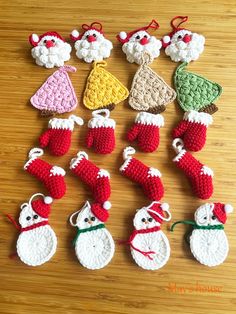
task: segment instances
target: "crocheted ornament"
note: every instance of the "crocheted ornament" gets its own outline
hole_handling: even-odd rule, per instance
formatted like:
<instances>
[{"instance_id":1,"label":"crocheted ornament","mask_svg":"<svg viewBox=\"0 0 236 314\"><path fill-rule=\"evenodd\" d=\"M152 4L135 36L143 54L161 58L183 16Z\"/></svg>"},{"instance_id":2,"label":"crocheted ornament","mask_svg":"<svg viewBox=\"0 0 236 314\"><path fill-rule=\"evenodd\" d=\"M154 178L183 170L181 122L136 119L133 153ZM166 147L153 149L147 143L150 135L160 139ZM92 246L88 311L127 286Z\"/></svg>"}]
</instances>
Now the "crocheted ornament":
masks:
<instances>
[{"instance_id":1,"label":"crocheted ornament","mask_svg":"<svg viewBox=\"0 0 236 314\"><path fill-rule=\"evenodd\" d=\"M110 176L109 172L103 169L98 168L95 164L88 160L88 155L83 151L77 152L77 157L73 158L70 163L70 168L74 174L78 176L91 190L94 200L99 203L103 204L103 208L110 208L110 202L108 202L111 193L110 182Z\"/></svg>"},{"instance_id":2,"label":"crocheted ornament","mask_svg":"<svg viewBox=\"0 0 236 314\"><path fill-rule=\"evenodd\" d=\"M165 234L161 230L161 224L165 221L169 221L171 218L171 214L169 211L169 205L166 203L161 204L160 202L152 202L149 206L139 209L135 215L133 222L135 229L127 242L130 246L131 253L133 258L137 265L147 270L156 270L162 267L166 264L169 259L170 255L170 248L168 239ZM166 218L166 212L168 215Z\"/></svg>"},{"instance_id":3,"label":"crocheted ornament","mask_svg":"<svg viewBox=\"0 0 236 314\"><path fill-rule=\"evenodd\" d=\"M72 226L77 227L77 234L73 242L75 248L75 252L78 259L82 266L92 270L100 269L106 266L111 260L114 254L115 249L115 245L112 236L106 228L104 223L108 217L103 215L103 211L107 212L98 204L91 204L87 201L80 211L73 213L70 217L70 222ZM76 223L72 222L75 215L77 214Z\"/></svg>"},{"instance_id":4,"label":"crocheted ornament","mask_svg":"<svg viewBox=\"0 0 236 314\"><path fill-rule=\"evenodd\" d=\"M39 36L36 34L31 34L29 37L29 42L33 47L31 50L32 57L35 59L36 64L43 66L47 68L60 67L64 65L64 62L70 60L71 46L56 32L49 31Z\"/></svg>"},{"instance_id":5,"label":"crocheted ornament","mask_svg":"<svg viewBox=\"0 0 236 314\"><path fill-rule=\"evenodd\" d=\"M82 26L83 31L80 35L77 30L73 30L70 36L71 40L75 42L76 56L80 59L84 60L85 62L90 63L94 61L100 61L110 56L111 51L113 47L112 42L106 39L102 28L102 24L98 22L95 22L90 25L84 24Z\"/></svg>"},{"instance_id":6,"label":"crocheted ornament","mask_svg":"<svg viewBox=\"0 0 236 314\"><path fill-rule=\"evenodd\" d=\"M208 126L213 123L213 119L211 115L207 113L194 111L195 110L190 110L184 114L183 120L176 126L172 132L172 138L180 138L183 140L185 148L192 151L200 151L204 147L206 140L206 134Z\"/></svg>"},{"instance_id":7,"label":"crocheted ornament","mask_svg":"<svg viewBox=\"0 0 236 314\"><path fill-rule=\"evenodd\" d=\"M53 230L50 226L48 221L48 217L50 212L50 205L52 202L52 198L47 196L45 197L42 193L37 193L30 198L29 203L25 203L21 205L21 212L19 217L19 221L20 227L8 214L7 216L14 224L20 232L17 242L17 253L22 262L30 266L37 266L41 265L50 260L56 251L57 245L57 238ZM39 195L41 198L36 200L32 200Z\"/></svg>"},{"instance_id":8,"label":"crocheted ornament","mask_svg":"<svg viewBox=\"0 0 236 314\"><path fill-rule=\"evenodd\" d=\"M74 127L74 123L77 123L79 125L83 125L83 119L74 115L72 115L67 119L62 119L56 118L50 119L48 125L48 129L40 136L39 141L40 147L44 148L48 146L51 154L57 156L61 156L65 155L68 151L70 147L71 143L71 137Z\"/></svg>"},{"instance_id":9,"label":"crocheted ornament","mask_svg":"<svg viewBox=\"0 0 236 314\"><path fill-rule=\"evenodd\" d=\"M141 112L137 114L134 125L130 128L127 134L127 137L128 141L132 142L136 140L138 146L142 151L147 152L153 152L158 148L159 144L159 131L160 127L164 126L164 119L162 115L158 114L153 114L145 112Z\"/></svg>"},{"instance_id":10,"label":"crocheted ornament","mask_svg":"<svg viewBox=\"0 0 236 314\"><path fill-rule=\"evenodd\" d=\"M187 29L178 27L188 20L188 16L175 16L171 21L172 31L167 35L162 38L162 45L165 50L166 55L170 57L172 61L177 62L188 62L192 61L197 60L204 49L205 40L204 36L194 33ZM177 20L181 21L175 25Z\"/></svg>"},{"instance_id":11,"label":"crocheted ornament","mask_svg":"<svg viewBox=\"0 0 236 314\"><path fill-rule=\"evenodd\" d=\"M124 100L128 97L129 93L127 89L116 77L103 68L107 66L107 64L104 60L100 62L94 62L92 71L91 71L87 80L86 87L83 98L83 102L85 106L89 109L94 110L102 108L109 108L110 110L114 109L114 106Z\"/></svg>"},{"instance_id":12,"label":"crocheted ornament","mask_svg":"<svg viewBox=\"0 0 236 314\"><path fill-rule=\"evenodd\" d=\"M59 114L67 112L70 112L76 108L78 101L73 87L71 81L67 72L76 72L76 68L71 66L63 66L58 70L53 73L44 83L30 99L31 104L36 108L40 110L42 115L52 115L57 113Z\"/></svg>"},{"instance_id":13,"label":"crocheted ornament","mask_svg":"<svg viewBox=\"0 0 236 314\"><path fill-rule=\"evenodd\" d=\"M43 150L39 148L32 148L28 154L29 160L25 163L24 168L28 173L34 176L43 183L45 187L48 191L50 196L55 199L59 199L63 197L66 191L66 185L64 180L65 172L63 168L56 166L54 166L39 158L38 157L43 155Z\"/></svg>"},{"instance_id":14,"label":"crocheted ornament","mask_svg":"<svg viewBox=\"0 0 236 314\"><path fill-rule=\"evenodd\" d=\"M162 46L161 41L150 35L149 30L157 30L159 27L158 21L152 20L147 26L139 28L135 30L128 33L124 32L125 31L120 32L117 36L118 41L122 44L122 50L126 55L128 62L132 63L134 62L138 64L142 64L142 57L143 53L148 52L154 60L156 58L160 55L160 50Z\"/></svg>"},{"instance_id":15,"label":"crocheted ornament","mask_svg":"<svg viewBox=\"0 0 236 314\"><path fill-rule=\"evenodd\" d=\"M180 138L177 138L173 141L172 145L176 153L179 153L173 160L177 167L183 171L186 175L190 182L193 192L198 198L202 199L206 199L210 198L213 192L213 184L212 180L213 176L213 170L208 167L204 165L197 160L188 152L184 148L184 143Z\"/></svg>"},{"instance_id":16,"label":"crocheted ornament","mask_svg":"<svg viewBox=\"0 0 236 314\"><path fill-rule=\"evenodd\" d=\"M228 254L229 248L227 237L225 233L223 224L225 224L227 218L227 214L233 212L233 208L230 204L214 203L208 203L201 206L196 210L195 215L195 221L179 221L174 223L171 228L171 231L173 231L175 226L181 223L186 224L192 226L193 230L190 236L190 248L193 255L201 264L211 267L216 266L222 264L225 260Z\"/></svg>"},{"instance_id":17,"label":"crocheted ornament","mask_svg":"<svg viewBox=\"0 0 236 314\"><path fill-rule=\"evenodd\" d=\"M89 120L88 125L89 130L86 139L86 145L88 148L93 147L95 152L97 153L104 154L108 154L112 152L114 150L115 146L115 134L114 132L116 124L114 120L110 118L109 119L110 113L111 112L107 109L100 109L102 110L97 110L92 112L92 114L93 118ZM105 116L101 115L105 113Z\"/></svg>"},{"instance_id":18,"label":"crocheted ornament","mask_svg":"<svg viewBox=\"0 0 236 314\"><path fill-rule=\"evenodd\" d=\"M153 60L153 59L149 53L145 52L142 56L142 61L141 65L134 76L130 92L129 100L129 104L133 109L141 111L147 111L153 113L159 113L166 110L166 105L174 101L176 94L174 90L156 73L148 66Z\"/></svg>"},{"instance_id":19,"label":"crocheted ornament","mask_svg":"<svg viewBox=\"0 0 236 314\"><path fill-rule=\"evenodd\" d=\"M219 109L212 103L221 95L222 91L222 87L216 83L206 79L201 76L191 72L189 72L185 69L187 64L188 63L184 63L179 65L175 72L174 77L174 84L176 89L177 95L177 100L179 104L184 111L194 110L207 112L212 114Z\"/></svg>"},{"instance_id":20,"label":"crocheted ornament","mask_svg":"<svg viewBox=\"0 0 236 314\"><path fill-rule=\"evenodd\" d=\"M164 188L160 179L161 175L160 170L147 166L140 161L135 158L129 155L135 154L135 149L132 147L126 147L123 152L123 157L125 161L120 168L121 173L133 181L140 185L144 193L150 200L155 201L159 201L163 197L164 193Z\"/></svg>"}]
</instances>

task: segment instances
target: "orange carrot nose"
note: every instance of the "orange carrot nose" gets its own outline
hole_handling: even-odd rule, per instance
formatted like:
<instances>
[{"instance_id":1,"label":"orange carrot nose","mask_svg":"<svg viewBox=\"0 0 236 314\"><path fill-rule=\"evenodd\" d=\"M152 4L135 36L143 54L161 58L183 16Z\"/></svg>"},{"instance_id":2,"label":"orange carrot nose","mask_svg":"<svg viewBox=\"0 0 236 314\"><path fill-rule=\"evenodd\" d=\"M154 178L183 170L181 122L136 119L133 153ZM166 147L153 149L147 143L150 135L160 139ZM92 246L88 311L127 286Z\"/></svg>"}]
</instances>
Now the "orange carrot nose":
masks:
<instances>
[{"instance_id":1,"label":"orange carrot nose","mask_svg":"<svg viewBox=\"0 0 236 314\"><path fill-rule=\"evenodd\" d=\"M89 35L87 39L89 41L87 42L92 42L96 41L96 39L93 35Z\"/></svg>"},{"instance_id":2,"label":"orange carrot nose","mask_svg":"<svg viewBox=\"0 0 236 314\"><path fill-rule=\"evenodd\" d=\"M143 37L140 41L141 46L142 45L146 45L149 41L146 37Z\"/></svg>"},{"instance_id":3,"label":"orange carrot nose","mask_svg":"<svg viewBox=\"0 0 236 314\"><path fill-rule=\"evenodd\" d=\"M187 34L183 37L183 41L186 43L189 43L191 41L192 37L192 36Z\"/></svg>"},{"instance_id":4,"label":"orange carrot nose","mask_svg":"<svg viewBox=\"0 0 236 314\"><path fill-rule=\"evenodd\" d=\"M53 41L49 40L46 41L46 47L48 48L56 46L55 45L55 43Z\"/></svg>"}]
</instances>

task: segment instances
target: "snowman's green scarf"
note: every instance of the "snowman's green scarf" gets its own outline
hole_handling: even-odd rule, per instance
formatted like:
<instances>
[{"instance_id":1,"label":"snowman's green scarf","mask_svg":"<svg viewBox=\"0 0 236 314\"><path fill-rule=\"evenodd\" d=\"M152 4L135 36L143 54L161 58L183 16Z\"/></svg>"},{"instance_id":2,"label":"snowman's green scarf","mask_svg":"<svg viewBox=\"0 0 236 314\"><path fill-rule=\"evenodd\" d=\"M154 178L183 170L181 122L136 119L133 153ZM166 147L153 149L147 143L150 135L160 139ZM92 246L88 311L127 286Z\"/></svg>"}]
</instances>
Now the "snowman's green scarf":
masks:
<instances>
[{"instance_id":1,"label":"snowman's green scarf","mask_svg":"<svg viewBox=\"0 0 236 314\"><path fill-rule=\"evenodd\" d=\"M190 220L184 220L182 221L178 221L176 222L172 225L170 230L173 232L176 225L181 223L189 225L192 225L193 227L193 229L211 230L220 230L224 229L224 226L222 224L218 225L215 225L201 226L195 223L197 222Z\"/></svg>"},{"instance_id":2,"label":"snowman's green scarf","mask_svg":"<svg viewBox=\"0 0 236 314\"><path fill-rule=\"evenodd\" d=\"M77 233L72 243L73 247L74 246L80 234L83 233L93 231L99 229L105 228L105 224L101 224L87 228L81 229L77 228Z\"/></svg>"}]
</instances>

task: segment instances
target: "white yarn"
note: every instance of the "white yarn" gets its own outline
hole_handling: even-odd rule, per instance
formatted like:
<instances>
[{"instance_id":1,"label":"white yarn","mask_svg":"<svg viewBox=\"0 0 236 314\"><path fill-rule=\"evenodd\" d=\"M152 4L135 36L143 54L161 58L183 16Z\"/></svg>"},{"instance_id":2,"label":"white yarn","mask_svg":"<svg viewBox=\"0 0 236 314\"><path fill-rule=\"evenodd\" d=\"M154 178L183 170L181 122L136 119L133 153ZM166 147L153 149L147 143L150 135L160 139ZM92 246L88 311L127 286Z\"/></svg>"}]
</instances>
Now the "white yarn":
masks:
<instances>
[{"instance_id":1,"label":"white yarn","mask_svg":"<svg viewBox=\"0 0 236 314\"><path fill-rule=\"evenodd\" d=\"M38 43L38 45L31 50L32 57L33 57L38 65L43 66L47 68L60 67L64 65L64 62L69 60L70 59L71 47L69 44L63 41L55 36L44 36ZM52 38L55 42L55 46L53 47L47 48L45 45L44 40L51 40Z\"/></svg>"},{"instance_id":2,"label":"white yarn","mask_svg":"<svg viewBox=\"0 0 236 314\"><path fill-rule=\"evenodd\" d=\"M106 170L104 169L100 169L97 175L97 178L100 178L105 177L110 178L110 173Z\"/></svg>"},{"instance_id":3,"label":"white yarn","mask_svg":"<svg viewBox=\"0 0 236 314\"><path fill-rule=\"evenodd\" d=\"M164 125L164 117L160 114L153 114L146 112L141 112L137 114L135 121L136 123L140 123L146 125L152 125L160 127L163 127Z\"/></svg>"},{"instance_id":4,"label":"white yarn","mask_svg":"<svg viewBox=\"0 0 236 314\"><path fill-rule=\"evenodd\" d=\"M201 170L200 174L203 175L203 174L206 175L213 177L214 175L214 173L212 169L206 166L203 166L201 169Z\"/></svg>"},{"instance_id":5,"label":"white yarn","mask_svg":"<svg viewBox=\"0 0 236 314\"><path fill-rule=\"evenodd\" d=\"M77 154L77 157L71 159L70 164L70 169L72 169L76 168L79 163L85 158L88 160L88 155L87 153L83 151L79 151Z\"/></svg>"},{"instance_id":6,"label":"white yarn","mask_svg":"<svg viewBox=\"0 0 236 314\"><path fill-rule=\"evenodd\" d=\"M35 160L39 157L43 155L44 153L43 149L39 148L32 148L29 153L28 155L29 159L25 164L24 166L24 170L27 170L28 166Z\"/></svg>"},{"instance_id":7,"label":"white yarn","mask_svg":"<svg viewBox=\"0 0 236 314\"><path fill-rule=\"evenodd\" d=\"M161 177L162 176L161 172L157 169L152 167L150 167L148 171L148 177Z\"/></svg>"},{"instance_id":8,"label":"white yarn","mask_svg":"<svg viewBox=\"0 0 236 314\"><path fill-rule=\"evenodd\" d=\"M102 127L109 128L109 127L115 129L116 124L115 120L101 116L99 117L93 118L89 120L88 125L89 128L98 128Z\"/></svg>"},{"instance_id":9,"label":"white yarn","mask_svg":"<svg viewBox=\"0 0 236 314\"><path fill-rule=\"evenodd\" d=\"M57 176L55 175L65 176L66 173L64 169L60 167L56 166L53 166L50 171L50 176Z\"/></svg>"},{"instance_id":10,"label":"white yarn","mask_svg":"<svg viewBox=\"0 0 236 314\"><path fill-rule=\"evenodd\" d=\"M68 119L54 118L53 118L49 120L49 128L56 129L63 129L68 130L66 129L73 131L74 127L74 123L76 123L79 125L83 125L83 119L74 115L71 115Z\"/></svg>"},{"instance_id":11,"label":"white yarn","mask_svg":"<svg viewBox=\"0 0 236 314\"><path fill-rule=\"evenodd\" d=\"M191 111L185 112L183 119L188 121L190 122L199 123L205 125L207 127L211 124L213 123L213 119L211 115L207 113L195 111L196 110L189 110Z\"/></svg>"}]
</instances>

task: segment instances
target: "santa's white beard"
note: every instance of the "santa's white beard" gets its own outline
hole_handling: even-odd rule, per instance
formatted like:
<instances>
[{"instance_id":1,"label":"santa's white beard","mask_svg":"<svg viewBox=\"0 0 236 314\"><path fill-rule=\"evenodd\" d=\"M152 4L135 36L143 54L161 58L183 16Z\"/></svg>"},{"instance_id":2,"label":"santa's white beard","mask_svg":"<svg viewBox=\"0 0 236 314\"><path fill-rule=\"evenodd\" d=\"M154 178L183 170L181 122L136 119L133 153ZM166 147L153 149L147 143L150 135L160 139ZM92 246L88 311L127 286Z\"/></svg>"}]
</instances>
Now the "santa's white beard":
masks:
<instances>
[{"instance_id":1,"label":"santa's white beard","mask_svg":"<svg viewBox=\"0 0 236 314\"><path fill-rule=\"evenodd\" d=\"M56 46L49 48L43 45L44 46L38 46L34 47L31 51L33 58L35 58L37 64L41 66L45 66L47 68L53 68L54 66L59 67L63 66L65 61L68 61L70 58L71 47L68 43L62 42L58 42L57 41Z\"/></svg>"},{"instance_id":2,"label":"santa's white beard","mask_svg":"<svg viewBox=\"0 0 236 314\"><path fill-rule=\"evenodd\" d=\"M138 42L129 42L125 43L122 47L123 52L126 54L127 59L130 63L134 62L138 64L142 64L142 56L144 52L148 52L152 57L153 59L158 57L160 54L161 44L160 40L159 40L152 36L150 39L149 43L145 45L143 45Z\"/></svg>"},{"instance_id":3,"label":"santa's white beard","mask_svg":"<svg viewBox=\"0 0 236 314\"><path fill-rule=\"evenodd\" d=\"M76 55L79 59L83 59L85 62L90 63L94 61L100 61L104 59L109 57L112 49L113 48L112 43L108 40L103 38L103 39L92 42L91 43L86 40L79 40L75 42Z\"/></svg>"},{"instance_id":4,"label":"santa's white beard","mask_svg":"<svg viewBox=\"0 0 236 314\"><path fill-rule=\"evenodd\" d=\"M202 52L203 52L204 48L205 39L204 36L194 33L193 32L191 41L188 43L183 42L182 40L172 43L168 46L166 47L165 51L166 55L170 56L171 60L177 62L188 62L192 61L197 60Z\"/></svg>"}]
</instances>

